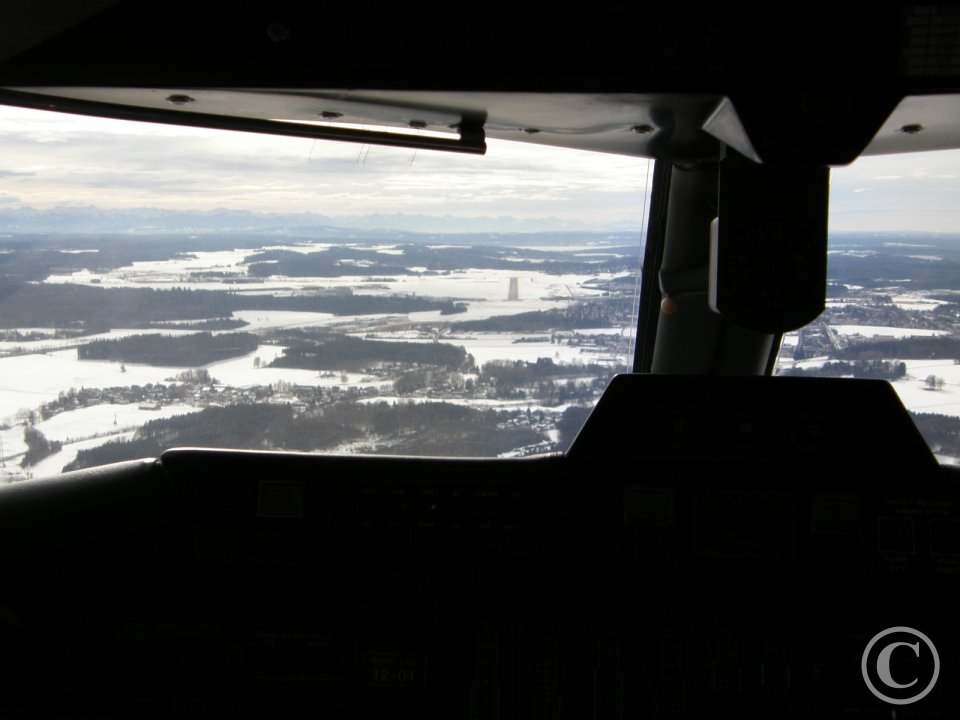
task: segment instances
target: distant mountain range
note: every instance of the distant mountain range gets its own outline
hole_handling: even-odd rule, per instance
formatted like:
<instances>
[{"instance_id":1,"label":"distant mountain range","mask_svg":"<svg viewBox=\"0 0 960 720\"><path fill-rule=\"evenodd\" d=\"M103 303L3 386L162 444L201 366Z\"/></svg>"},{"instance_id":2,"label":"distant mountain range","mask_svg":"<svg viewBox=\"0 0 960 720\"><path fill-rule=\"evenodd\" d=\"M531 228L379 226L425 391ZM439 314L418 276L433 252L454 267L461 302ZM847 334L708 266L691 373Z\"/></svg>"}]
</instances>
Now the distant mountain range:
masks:
<instances>
[{"instance_id":1,"label":"distant mountain range","mask_svg":"<svg viewBox=\"0 0 960 720\"><path fill-rule=\"evenodd\" d=\"M335 236L342 239L344 229L361 229L365 231L406 232L435 234L458 233L500 233L606 231L618 233L640 231L635 223L624 222L602 228L579 221L567 221L556 218L522 219L509 216L491 217L463 217L392 214L378 214L332 217L309 212L297 213L266 213L222 208L208 211L188 211L151 208L108 209L91 206L59 206L48 210L29 208L0 208L0 233L95 233L170 234L243 233L284 235L320 238Z\"/></svg>"}]
</instances>

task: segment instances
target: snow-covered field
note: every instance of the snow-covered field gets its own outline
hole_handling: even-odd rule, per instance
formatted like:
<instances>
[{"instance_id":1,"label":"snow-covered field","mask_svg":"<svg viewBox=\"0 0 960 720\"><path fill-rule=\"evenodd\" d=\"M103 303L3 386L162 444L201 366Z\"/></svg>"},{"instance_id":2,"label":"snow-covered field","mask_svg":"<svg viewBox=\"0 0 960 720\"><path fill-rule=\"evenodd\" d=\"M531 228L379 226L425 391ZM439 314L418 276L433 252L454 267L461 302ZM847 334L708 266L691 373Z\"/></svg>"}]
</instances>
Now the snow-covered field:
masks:
<instances>
[{"instance_id":1,"label":"snow-covered field","mask_svg":"<svg viewBox=\"0 0 960 720\"><path fill-rule=\"evenodd\" d=\"M238 294L313 294L320 290L349 288L353 293L447 299L465 303L467 312L444 316L438 311L341 317L326 313L279 311L239 311L232 316L249 323L238 331L265 332L289 328L334 327L362 336L369 332L389 334L385 339L424 341L397 331L414 323L447 323L534 311L563 309L575 300L603 293L590 283L611 279L613 275L571 274L556 276L529 269L501 270L470 269L433 275L420 268L416 274L392 276L378 275L326 278L267 277L228 288ZM75 346L99 339L116 339L143 333L178 335L197 331L175 321L160 330L118 328L95 336L0 343L0 423L11 425L0 433L0 456L11 468L25 451L22 418L67 390L167 383L187 367L151 367L129 363L78 360ZM225 290L219 279L197 277L197 273L248 275L244 259L266 247L305 253L329 247L330 243L300 243L195 253L163 261L140 262L105 272L81 271L47 277L46 283L73 283L105 288L133 288ZM136 405L103 405L62 413L36 425L47 438L65 443L62 450L28 470L36 477L58 472L76 456L77 451L132 434L133 430L149 420L197 410L186 404L141 411ZM393 381L354 372L317 373L313 371L264 367L283 352L283 347L262 344L252 353L205 366L222 385L241 388L282 382L300 385L370 389L391 393ZM439 341L465 347L479 365L499 359L531 361L547 357L559 363L611 363L627 361L606 351L566 344L551 344L546 333L468 333L438 337ZM561 412L565 407L542 407L522 401L462 400L451 401L476 406ZM532 247L535 251L590 251L598 257L616 255L600 243L579 246ZM387 243L369 249L403 262L400 247ZM578 331L582 335L623 334L621 327ZM519 299L507 300L514 279ZM534 342L514 342L523 337L537 337ZM389 402L407 401L391 396Z\"/></svg>"},{"instance_id":2,"label":"snow-covered field","mask_svg":"<svg viewBox=\"0 0 960 720\"><path fill-rule=\"evenodd\" d=\"M39 430L51 441L56 440L67 444L78 440L136 429L151 420L171 417L197 411L197 409L187 404L174 404L154 410L141 410L138 404L103 404L61 413L37 423L35 427Z\"/></svg>"},{"instance_id":3,"label":"snow-covered field","mask_svg":"<svg viewBox=\"0 0 960 720\"><path fill-rule=\"evenodd\" d=\"M960 417L960 364L956 364L951 360L903 360L907 368L906 376L891 383L904 405L911 411L918 412L935 413ZM778 370L793 368L815 369L822 366L829 358L823 357L797 361L785 360L778 363ZM925 380L932 375L943 379L942 389L931 390ZM900 362L899 358L887 358L894 362Z\"/></svg>"},{"instance_id":4,"label":"snow-covered field","mask_svg":"<svg viewBox=\"0 0 960 720\"><path fill-rule=\"evenodd\" d=\"M257 350L246 355L206 365L212 377L224 385L243 388L259 385L270 385L281 381L296 385L320 387L392 387L392 382L355 372L336 372L331 376L325 377L313 370L263 367L281 354L284 348L278 346L260 345ZM261 361L261 367L254 367L254 361L258 356Z\"/></svg>"},{"instance_id":5,"label":"snow-covered field","mask_svg":"<svg viewBox=\"0 0 960 720\"><path fill-rule=\"evenodd\" d=\"M92 449L108 442L131 439L136 429L150 421L196 412L198 408L183 404L164 406L156 410L141 410L138 405L114 405L104 404L61 413L35 425L50 441L57 440L63 443L62 449L29 468L30 473L35 477L43 477L60 473L65 465L73 461L81 449Z\"/></svg>"},{"instance_id":6,"label":"snow-covered field","mask_svg":"<svg viewBox=\"0 0 960 720\"><path fill-rule=\"evenodd\" d=\"M446 316L445 321L484 319L498 315L565 307L573 299L600 295L602 291L583 285L589 281L612 279L614 274L580 274L550 275L537 271L521 270L466 269L437 275L424 274L384 277L374 272L369 276L349 276L333 278L306 278L268 277L251 284L231 286L231 291L242 294L307 294L322 289L348 288L357 293L379 295L408 294L419 297L446 298L469 302L467 311L454 317ZM190 274L200 272L228 272L246 275L247 269L243 259L263 248L250 248L227 251L198 252L164 261L146 261L100 273L83 270L68 274L50 275L45 283L74 283L109 288L129 287L163 289L183 287L200 290L223 290L225 286L218 280L199 280ZM512 278L517 280L519 300L507 301ZM277 246L283 249L308 252L328 245L306 246ZM431 320L430 314L413 313L411 320ZM396 254L393 246L378 247L379 253ZM250 313L236 313L245 320Z\"/></svg>"},{"instance_id":7,"label":"snow-covered field","mask_svg":"<svg viewBox=\"0 0 960 720\"><path fill-rule=\"evenodd\" d=\"M151 420L171 417L199 410L187 404L177 404L162 407L156 410L143 410L136 404L102 404L60 413L50 418L36 423L35 427L49 440L63 442L63 449L31 467L27 470L36 477L59 473L63 467L74 459L79 450L95 447L116 439L130 437L136 429ZM12 465L19 465L20 457L27 449L23 439L24 429L23 425L15 425L6 430L0 430L0 437L6 462Z\"/></svg>"},{"instance_id":8,"label":"snow-covered field","mask_svg":"<svg viewBox=\"0 0 960 720\"><path fill-rule=\"evenodd\" d=\"M902 402L910 411L933 413L956 416L960 416L960 367L951 360L904 360L907 366L907 377L892 383ZM944 380L942 389L930 390L925 381L931 374Z\"/></svg>"},{"instance_id":9,"label":"snow-covered field","mask_svg":"<svg viewBox=\"0 0 960 720\"><path fill-rule=\"evenodd\" d=\"M579 274L553 275L527 270L499 270L469 269L440 275L399 276L391 282L384 283L392 293L415 293L419 296L442 297L491 301L506 301L509 314L540 309L537 303L601 295L600 291L583 286L584 282L598 278L602 280L613 279L613 275L606 274L590 275ZM510 284L511 278L518 278L518 300L507 301ZM356 288L357 284L354 280L351 285Z\"/></svg>"},{"instance_id":10,"label":"snow-covered field","mask_svg":"<svg viewBox=\"0 0 960 720\"><path fill-rule=\"evenodd\" d=\"M520 360L533 363L540 358L548 358L557 363L610 364L628 361L625 355L615 357L609 352L597 353L595 348L565 344L551 344L549 334L539 333L516 333L470 332L466 333L454 333L438 336L435 341L465 348L466 352L472 355L476 364L480 366L492 360ZM377 332L372 338L379 340L401 342L430 342L419 333L414 331ZM606 328L586 331L576 331L576 334L591 335L622 335L621 328ZM364 337L365 333L353 333L358 337ZM572 334L564 332L564 338Z\"/></svg>"},{"instance_id":11,"label":"snow-covered field","mask_svg":"<svg viewBox=\"0 0 960 720\"><path fill-rule=\"evenodd\" d=\"M65 445L62 450L49 456L33 466L29 470L30 475L35 478L42 478L60 474L65 466L75 460L79 450L94 448L109 441L130 440L134 433L130 431L103 438L97 438Z\"/></svg>"},{"instance_id":12,"label":"snow-covered field","mask_svg":"<svg viewBox=\"0 0 960 720\"><path fill-rule=\"evenodd\" d=\"M251 249L238 249L228 251L193 252L188 256L183 256L163 261L140 261L102 273L82 270L68 274L55 274L48 277L45 282L52 283L66 283L89 284L95 280L103 287L144 287L169 288L173 284L183 284L189 281L191 272L230 272L246 274L246 268L242 259L256 251ZM207 284L212 285L211 289L223 289L223 285L218 282L190 284L196 289L206 289Z\"/></svg>"},{"instance_id":13,"label":"snow-covered field","mask_svg":"<svg viewBox=\"0 0 960 720\"><path fill-rule=\"evenodd\" d=\"M832 325L831 329L843 336L854 336L858 335L867 338L877 336L889 338L922 337L928 337L949 334L945 331L913 328L901 328L881 326L849 325Z\"/></svg>"},{"instance_id":14,"label":"snow-covered field","mask_svg":"<svg viewBox=\"0 0 960 720\"><path fill-rule=\"evenodd\" d=\"M411 292L438 297L481 298L506 297L510 278L518 277L520 297L538 297L555 292L563 296L597 294L586 289L574 290L585 280L606 275L546 275L538 271L521 270L466 269L435 275L403 275L382 280L383 273L372 272L369 277L355 276L312 278L268 277L255 279L264 281L230 288L238 292L250 290L302 289L350 287L359 292L365 292L365 285L371 281L390 292ZM246 257L263 249L279 249L310 252L329 245L311 246L276 246L208 252L197 252L163 261L140 261L101 273L83 270L67 274L51 274L44 282L88 284L94 282L102 287L151 287L162 289L177 285L187 285L194 289L225 289L219 281L199 281L191 274L206 272L247 274ZM391 245L368 249L384 254L398 255Z\"/></svg>"},{"instance_id":15,"label":"snow-covered field","mask_svg":"<svg viewBox=\"0 0 960 720\"><path fill-rule=\"evenodd\" d=\"M472 407L482 409L507 410L513 411L518 410L525 411L529 409L533 412L556 413L561 414L572 405L566 404L551 406L545 406L529 400L507 400L484 398L438 398L416 397L401 397L393 395L385 395L371 398L363 398L357 401L366 404L376 404L382 402L392 405L401 404L441 403Z\"/></svg>"},{"instance_id":16,"label":"snow-covered field","mask_svg":"<svg viewBox=\"0 0 960 720\"><path fill-rule=\"evenodd\" d=\"M439 341L462 346L473 356L478 367L492 360L506 359L533 362L540 358L548 358L557 363L589 363L610 364L612 360L608 353L600 354L589 352L585 348L564 344L551 344L549 339L533 342L513 342L520 337L539 337L539 334L503 333L473 333L469 336L449 338L443 337ZM625 358L621 356L618 360L625 362Z\"/></svg>"},{"instance_id":17,"label":"snow-covered field","mask_svg":"<svg viewBox=\"0 0 960 720\"><path fill-rule=\"evenodd\" d=\"M187 367L158 367L127 363L125 373L118 362L79 360L75 349L63 349L41 354L26 354L0 358L0 421L9 420L20 410L33 410L71 388L102 388L163 383ZM536 361L539 357L565 363L610 363L614 359L607 353L600 354L567 344L550 344L548 336L516 333L473 333L466 335L440 338L442 342L465 347L479 365L498 359ZM260 345L258 349L246 355L206 365L212 376L224 384L239 387L272 384L282 380L293 384L317 386L379 387L389 383L357 373L346 373L346 382L337 372L335 378L321 378L315 371L263 367L282 354L282 346ZM344 319L317 313L273 313L258 316L254 313L245 318L258 324L258 328L299 326L311 322L322 324ZM137 332L120 330L107 333L101 337L117 338ZM544 338L535 342L513 342L519 338L532 336ZM619 333L620 329L610 328L596 333ZM253 366L259 356L261 368ZM413 339L400 336L388 339Z\"/></svg>"},{"instance_id":18,"label":"snow-covered field","mask_svg":"<svg viewBox=\"0 0 960 720\"><path fill-rule=\"evenodd\" d=\"M610 327L612 328L594 328L578 329L574 331L562 331L561 334L566 335L572 334L589 336L592 335L619 335L623 336L626 332L624 328Z\"/></svg>"},{"instance_id":19,"label":"snow-covered field","mask_svg":"<svg viewBox=\"0 0 960 720\"><path fill-rule=\"evenodd\" d=\"M121 363L77 359L77 350L69 349L45 354L12 356L0 359L0 422L10 422L20 410L34 410L44 403L56 399L60 392L75 388L103 388L163 383L189 367L157 367L129 363L125 364L126 372L120 371ZM279 381L308 386L378 387L389 386L388 382L359 373L336 373L334 377L322 377L312 370L262 367L283 353L283 346L261 345L254 351L243 356L205 365L211 375L222 384L237 387L274 384ZM254 361L259 356L261 367L254 367Z\"/></svg>"},{"instance_id":20,"label":"snow-covered field","mask_svg":"<svg viewBox=\"0 0 960 720\"><path fill-rule=\"evenodd\" d=\"M779 359L777 365L777 370L780 371L792 368L806 369L817 369L822 367L830 359L826 356L819 356L821 357L809 358L798 361L790 359Z\"/></svg>"},{"instance_id":21,"label":"snow-covered field","mask_svg":"<svg viewBox=\"0 0 960 720\"><path fill-rule=\"evenodd\" d=\"M521 249L539 251L547 251L562 252L566 253L575 252L581 255L587 254L621 256L615 250L623 246L623 241L616 245L609 245L598 243L589 243L581 245L526 245L520 244L510 246L517 249ZM433 247L457 247L455 246L430 246Z\"/></svg>"},{"instance_id":22,"label":"snow-covered field","mask_svg":"<svg viewBox=\"0 0 960 720\"><path fill-rule=\"evenodd\" d=\"M21 353L43 353L70 348L97 340L108 339L116 339L141 334L182 335L198 332L196 330L186 329L179 329L172 326L161 330L147 329L121 329L73 338L52 338L29 341L0 341L0 356L14 352Z\"/></svg>"},{"instance_id":23,"label":"snow-covered field","mask_svg":"<svg viewBox=\"0 0 960 720\"><path fill-rule=\"evenodd\" d=\"M0 358L0 423L22 409L36 409L43 403L56 399L60 392L75 388L102 388L162 383L164 379L178 373L178 369L132 364L126 364L126 372L121 372L121 363L100 361L78 361L76 349L67 349L44 354L34 354Z\"/></svg>"},{"instance_id":24,"label":"snow-covered field","mask_svg":"<svg viewBox=\"0 0 960 720\"><path fill-rule=\"evenodd\" d=\"M925 311L934 309L943 304L947 304L947 301L928 298L920 294L913 293L894 296L891 301L901 309L906 310Z\"/></svg>"},{"instance_id":25,"label":"snow-covered field","mask_svg":"<svg viewBox=\"0 0 960 720\"><path fill-rule=\"evenodd\" d=\"M248 325L238 330L252 332L279 329L324 326L343 322L344 318L325 313L286 311L267 311L250 310L233 312L232 318L245 321Z\"/></svg>"}]
</instances>

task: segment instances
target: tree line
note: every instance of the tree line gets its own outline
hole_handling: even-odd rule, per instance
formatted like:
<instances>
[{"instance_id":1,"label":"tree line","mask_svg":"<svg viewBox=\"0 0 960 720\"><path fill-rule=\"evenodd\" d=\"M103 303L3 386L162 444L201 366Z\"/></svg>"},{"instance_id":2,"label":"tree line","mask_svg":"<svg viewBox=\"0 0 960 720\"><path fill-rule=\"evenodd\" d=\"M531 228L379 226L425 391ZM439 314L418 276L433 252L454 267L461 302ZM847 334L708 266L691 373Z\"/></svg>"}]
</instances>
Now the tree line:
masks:
<instances>
[{"instance_id":1,"label":"tree line","mask_svg":"<svg viewBox=\"0 0 960 720\"><path fill-rule=\"evenodd\" d=\"M463 347L440 342L426 343L364 339L338 333L328 333L321 331L300 330L296 331L286 331L276 336L277 341L287 346L282 355L271 362L269 367L294 368L313 370L359 370L378 363L439 366L452 370L464 368L469 356Z\"/></svg>"},{"instance_id":2,"label":"tree line","mask_svg":"<svg viewBox=\"0 0 960 720\"><path fill-rule=\"evenodd\" d=\"M917 336L886 340L872 340L853 344L833 353L835 357L848 360L870 360L884 358L923 359L960 359L960 340L946 336L936 336L928 337Z\"/></svg>"},{"instance_id":3,"label":"tree line","mask_svg":"<svg viewBox=\"0 0 960 720\"><path fill-rule=\"evenodd\" d=\"M455 331L476 331L541 333L556 331L610 327L630 317L633 302L632 298L605 298L598 300L576 303L564 309L539 310L509 315L495 316L487 319L455 322L450 327Z\"/></svg>"},{"instance_id":4,"label":"tree line","mask_svg":"<svg viewBox=\"0 0 960 720\"><path fill-rule=\"evenodd\" d=\"M166 449L185 445L224 448L271 449L297 451L321 451L334 449L345 443L365 442L368 452L433 456L494 456L544 440L543 434L528 427L509 427L508 419L520 417L523 413L478 409L446 403L368 403L340 402L312 413L296 416L289 405L263 404L241 404L223 407L208 407L198 412L148 422L136 432L131 440L111 442L92 449L79 451L76 460L65 467L65 471L144 457L157 457Z\"/></svg>"},{"instance_id":5,"label":"tree line","mask_svg":"<svg viewBox=\"0 0 960 720\"><path fill-rule=\"evenodd\" d=\"M385 296L354 294L299 296L244 295L225 291L175 289L159 290L144 288L103 288L72 284L16 283L0 278L0 328L44 327L59 328L81 328L87 332L105 332L113 328L141 326L145 323L176 320L200 320L226 318L236 311L247 310L322 312L336 315L397 314L426 311L439 311L446 314L462 312L466 306L452 301L410 296Z\"/></svg>"},{"instance_id":6,"label":"tree line","mask_svg":"<svg viewBox=\"0 0 960 720\"><path fill-rule=\"evenodd\" d=\"M527 397L526 388L532 388L533 396L545 402L561 402L571 398L584 399L594 395L593 383L587 383L579 392L571 379L566 386L555 384L554 379L573 376L590 376L601 381L601 389L617 369L605 365L591 364L580 365L555 363L552 359L542 357L533 362L518 360L496 360L483 364L479 378L480 386L494 388L495 396L501 398ZM556 399L559 395L563 395L562 400Z\"/></svg>"},{"instance_id":7,"label":"tree line","mask_svg":"<svg viewBox=\"0 0 960 720\"><path fill-rule=\"evenodd\" d=\"M225 359L244 355L256 350L259 344L259 338L251 333L225 333L215 335L209 332L184 335L140 334L116 339L98 340L77 347L78 358L82 360L103 360L146 364L156 366L199 366Z\"/></svg>"},{"instance_id":8,"label":"tree line","mask_svg":"<svg viewBox=\"0 0 960 720\"><path fill-rule=\"evenodd\" d=\"M390 254L384 254L375 248L339 245L305 253L281 249L268 249L245 257L250 276L263 277L278 275L293 277L333 277L367 275L412 275L446 273L467 268L518 271L533 271L551 274L588 274L613 273L635 268L637 247L610 248L611 255L599 260L595 258L583 259L551 251L503 246L461 245L442 247L414 243L398 244Z\"/></svg>"},{"instance_id":9,"label":"tree line","mask_svg":"<svg viewBox=\"0 0 960 720\"><path fill-rule=\"evenodd\" d=\"M907 371L906 363L877 359L859 359L852 362L840 361L826 362L820 367L805 368L797 367L784 370L782 374L786 376L843 377L889 380L896 380L905 376Z\"/></svg>"},{"instance_id":10,"label":"tree line","mask_svg":"<svg viewBox=\"0 0 960 720\"><path fill-rule=\"evenodd\" d=\"M960 417L929 413L911 413L917 427L931 449L935 452L960 458Z\"/></svg>"}]
</instances>

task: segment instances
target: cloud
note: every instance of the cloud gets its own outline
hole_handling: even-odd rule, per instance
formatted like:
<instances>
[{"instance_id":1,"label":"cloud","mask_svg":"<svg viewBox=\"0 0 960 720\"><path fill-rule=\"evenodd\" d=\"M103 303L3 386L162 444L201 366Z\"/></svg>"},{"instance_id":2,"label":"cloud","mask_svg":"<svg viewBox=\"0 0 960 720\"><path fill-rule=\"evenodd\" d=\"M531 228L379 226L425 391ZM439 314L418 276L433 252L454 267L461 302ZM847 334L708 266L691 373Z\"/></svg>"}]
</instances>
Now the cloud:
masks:
<instances>
[{"instance_id":1,"label":"cloud","mask_svg":"<svg viewBox=\"0 0 960 720\"><path fill-rule=\"evenodd\" d=\"M956 201L960 194L960 150L864 157L849 166L832 170L831 178L830 205L830 229L836 231L901 232L918 231L960 234L960 207Z\"/></svg>"},{"instance_id":2,"label":"cloud","mask_svg":"<svg viewBox=\"0 0 960 720\"><path fill-rule=\"evenodd\" d=\"M312 212L333 217L379 213L471 217L553 218L600 229L641 223L651 163L641 159L492 140L486 157L107 120L0 107L0 189L27 207L51 208L68 202L110 208L159 207L181 210L246 209L264 212ZM865 158L831 173L831 228L835 230L960 232L960 150Z\"/></svg>"},{"instance_id":3,"label":"cloud","mask_svg":"<svg viewBox=\"0 0 960 720\"><path fill-rule=\"evenodd\" d=\"M197 210L219 207L282 212L308 211L336 215L388 212L479 215L554 216L601 226L633 221L639 226L649 171L647 160L492 140L486 156L479 156L145 124L79 117L0 107L0 156L17 176L17 191L25 205L50 208L67 201L113 208L150 206Z\"/></svg>"}]
</instances>

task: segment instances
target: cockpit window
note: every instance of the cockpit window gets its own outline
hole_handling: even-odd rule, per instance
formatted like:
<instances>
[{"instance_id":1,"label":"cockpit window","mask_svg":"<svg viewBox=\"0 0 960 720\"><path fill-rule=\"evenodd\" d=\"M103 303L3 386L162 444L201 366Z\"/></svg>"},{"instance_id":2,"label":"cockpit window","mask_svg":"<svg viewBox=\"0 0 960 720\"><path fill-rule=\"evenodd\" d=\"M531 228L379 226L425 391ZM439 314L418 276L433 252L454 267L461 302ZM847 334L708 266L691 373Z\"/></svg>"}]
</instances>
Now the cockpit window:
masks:
<instances>
[{"instance_id":1,"label":"cockpit window","mask_svg":"<svg viewBox=\"0 0 960 720\"><path fill-rule=\"evenodd\" d=\"M170 446L199 446L329 452L467 456L520 456L566 449L612 374L631 368L650 161L492 140L485 157L124 122L0 107L0 478L7 481L157 454Z\"/></svg>"},{"instance_id":2,"label":"cockpit window","mask_svg":"<svg viewBox=\"0 0 960 720\"><path fill-rule=\"evenodd\" d=\"M955 199L960 196L960 150L862 158L849 167L833 170L831 181L827 309L815 322L785 337L775 372L784 375L879 378L890 381L941 463L960 464L960 210Z\"/></svg>"}]
</instances>

